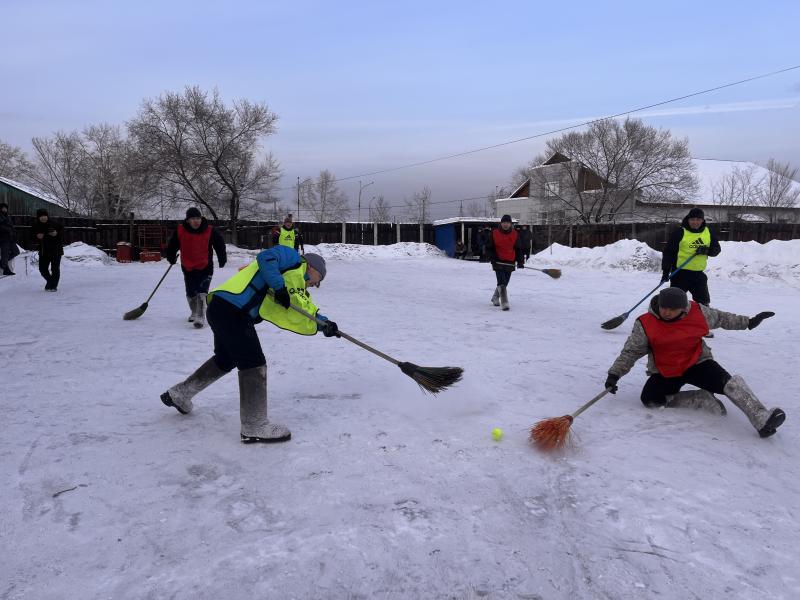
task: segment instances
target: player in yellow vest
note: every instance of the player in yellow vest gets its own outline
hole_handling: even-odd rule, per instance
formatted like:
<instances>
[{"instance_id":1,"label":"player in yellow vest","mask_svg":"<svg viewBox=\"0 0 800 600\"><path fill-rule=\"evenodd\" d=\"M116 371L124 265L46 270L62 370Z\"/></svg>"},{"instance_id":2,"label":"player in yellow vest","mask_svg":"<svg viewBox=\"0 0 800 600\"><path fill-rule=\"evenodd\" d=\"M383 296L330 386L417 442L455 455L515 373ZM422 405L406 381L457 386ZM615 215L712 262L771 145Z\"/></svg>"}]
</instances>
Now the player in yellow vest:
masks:
<instances>
[{"instance_id":1,"label":"player in yellow vest","mask_svg":"<svg viewBox=\"0 0 800 600\"><path fill-rule=\"evenodd\" d=\"M707 264L707 258L717 256L721 250L719 242L706 224L703 211L698 208L692 208L682 222L682 226L671 235L663 252L662 259L662 283L669 280L669 274L690 257L694 257L671 278L671 286L679 288L692 295L693 300L706 306L710 304L710 298L705 271Z\"/></svg>"},{"instance_id":2,"label":"player in yellow vest","mask_svg":"<svg viewBox=\"0 0 800 600\"><path fill-rule=\"evenodd\" d=\"M176 408L181 414L188 414L193 408L192 397L235 368L239 370L241 437L243 443L264 443L288 441L292 434L285 426L270 422L267 416L267 372L266 361L254 325L265 320L283 329L303 335L314 335L321 330L326 337L339 336L336 323L319 314L308 291L307 287L318 287L326 274L325 260L317 254L309 253L302 257L293 249L279 245L259 253L256 260L208 294L207 320L214 334L214 355L184 381L172 387L160 396L165 405ZM323 326L288 307L292 304L325 321Z\"/></svg>"},{"instance_id":3,"label":"player in yellow vest","mask_svg":"<svg viewBox=\"0 0 800 600\"><path fill-rule=\"evenodd\" d=\"M275 227L272 232L272 246L282 245L299 251L305 253L302 235L299 229L294 225L292 215L288 214L284 220L282 227Z\"/></svg>"}]
</instances>

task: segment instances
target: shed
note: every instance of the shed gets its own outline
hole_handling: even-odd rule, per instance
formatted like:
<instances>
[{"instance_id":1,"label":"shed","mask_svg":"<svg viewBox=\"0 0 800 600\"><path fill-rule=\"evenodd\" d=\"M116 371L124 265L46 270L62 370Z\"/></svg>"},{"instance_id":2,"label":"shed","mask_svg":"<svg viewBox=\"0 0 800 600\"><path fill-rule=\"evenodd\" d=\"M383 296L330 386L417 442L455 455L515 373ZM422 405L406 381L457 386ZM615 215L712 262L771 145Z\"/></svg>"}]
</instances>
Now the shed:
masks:
<instances>
[{"instance_id":1,"label":"shed","mask_svg":"<svg viewBox=\"0 0 800 600\"><path fill-rule=\"evenodd\" d=\"M49 216L58 217L72 216L70 212L54 202L52 197L26 184L0 176L0 202L6 203L9 208L9 214L13 216L30 216L35 214L36 210L42 208L48 210Z\"/></svg>"},{"instance_id":2,"label":"shed","mask_svg":"<svg viewBox=\"0 0 800 600\"><path fill-rule=\"evenodd\" d=\"M466 246L468 255L478 255L480 251L477 247L477 234L478 230L485 227L491 228L498 227L501 218L493 217L455 217L433 221L435 236L435 245L440 249L446 252L449 257L453 257L455 253L455 245L458 240L462 240Z\"/></svg>"}]
</instances>

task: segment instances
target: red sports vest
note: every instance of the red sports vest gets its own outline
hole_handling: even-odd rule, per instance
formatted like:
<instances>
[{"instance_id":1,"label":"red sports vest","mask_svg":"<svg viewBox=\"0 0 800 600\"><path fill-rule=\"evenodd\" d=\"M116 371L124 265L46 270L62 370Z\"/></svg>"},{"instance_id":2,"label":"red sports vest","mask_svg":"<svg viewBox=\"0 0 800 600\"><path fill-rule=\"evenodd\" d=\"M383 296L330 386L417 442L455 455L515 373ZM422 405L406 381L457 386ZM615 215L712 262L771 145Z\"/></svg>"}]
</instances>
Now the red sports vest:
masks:
<instances>
[{"instance_id":1,"label":"red sports vest","mask_svg":"<svg viewBox=\"0 0 800 600\"><path fill-rule=\"evenodd\" d=\"M698 304L692 301L687 315L678 321L670 322L664 322L651 313L644 314L639 318L649 342L656 367L661 375L665 377L679 377L690 367L695 364L702 351L702 338L710 331L705 318Z\"/></svg>"},{"instance_id":2,"label":"red sports vest","mask_svg":"<svg viewBox=\"0 0 800 600\"><path fill-rule=\"evenodd\" d=\"M206 230L200 233L191 233L185 229L184 224L180 224L177 229L177 232L180 245L180 255L182 267L187 270L201 270L207 268L209 261L209 242L213 228L209 224Z\"/></svg>"},{"instance_id":3,"label":"red sports vest","mask_svg":"<svg viewBox=\"0 0 800 600\"><path fill-rule=\"evenodd\" d=\"M517 231L513 229L508 233L504 233L499 229L494 229L492 233L496 256L500 261L509 262L514 262L516 257L515 246L518 235Z\"/></svg>"}]
</instances>

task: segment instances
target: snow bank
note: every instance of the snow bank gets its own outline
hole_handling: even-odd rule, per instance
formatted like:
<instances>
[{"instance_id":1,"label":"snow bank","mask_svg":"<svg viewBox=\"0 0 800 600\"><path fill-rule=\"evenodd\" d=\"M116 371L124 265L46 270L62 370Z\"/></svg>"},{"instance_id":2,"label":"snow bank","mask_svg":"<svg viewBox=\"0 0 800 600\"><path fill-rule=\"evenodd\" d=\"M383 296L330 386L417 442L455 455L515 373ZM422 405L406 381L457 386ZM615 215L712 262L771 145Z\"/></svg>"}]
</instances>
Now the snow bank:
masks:
<instances>
[{"instance_id":1,"label":"snow bank","mask_svg":"<svg viewBox=\"0 0 800 600\"><path fill-rule=\"evenodd\" d=\"M64 253L63 260L88 265L109 265L115 262L105 252L94 246L89 245L82 242L76 242L64 247ZM30 264L38 264L39 257L37 251L32 251L27 254Z\"/></svg>"},{"instance_id":2,"label":"snow bank","mask_svg":"<svg viewBox=\"0 0 800 600\"><path fill-rule=\"evenodd\" d=\"M445 257L446 253L429 243L404 242L389 245L373 246L367 245L332 243L325 243L317 245L305 245L306 252L314 252L320 254L327 260L389 260L434 257ZM239 261L252 261L260 251L240 248L232 245L227 245L227 251L230 258Z\"/></svg>"},{"instance_id":3,"label":"snow bank","mask_svg":"<svg viewBox=\"0 0 800 600\"><path fill-rule=\"evenodd\" d=\"M646 244L637 240L625 239L603 247L587 248L571 248L556 243L534 256L529 262L532 266L542 267L548 265L599 270L618 269L637 271L661 271L661 253L651 248Z\"/></svg>"},{"instance_id":4,"label":"snow bank","mask_svg":"<svg viewBox=\"0 0 800 600\"><path fill-rule=\"evenodd\" d=\"M762 277L782 280L793 285L800 285L800 240L783 241L774 240L764 244L753 242L720 242L722 250L720 255L709 259L706 271L711 277L750 279ZM610 270L615 269L659 272L661 268L661 253L636 240L625 239L603 247L587 248L571 248L558 244L554 244L531 258L528 264L542 268L548 266L598 270Z\"/></svg>"}]
</instances>

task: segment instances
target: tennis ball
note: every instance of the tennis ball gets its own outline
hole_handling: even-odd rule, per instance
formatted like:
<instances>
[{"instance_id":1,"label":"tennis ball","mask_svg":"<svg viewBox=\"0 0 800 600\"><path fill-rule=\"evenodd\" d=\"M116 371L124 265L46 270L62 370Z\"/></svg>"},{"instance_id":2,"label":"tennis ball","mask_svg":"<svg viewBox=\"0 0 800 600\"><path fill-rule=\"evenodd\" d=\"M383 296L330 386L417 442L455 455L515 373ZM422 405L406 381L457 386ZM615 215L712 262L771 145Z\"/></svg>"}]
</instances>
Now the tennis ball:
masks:
<instances>
[{"instance_id":1,"label":"tennis ball","mask_svg":"<svg viewBox=\"0 0 800 600\"><path fill-rule=\"evenodd\" d=\"M494 428L491 433L494 441L501 441L503 437L503 430L500 428Z\"/></svg>"}]
</instances>

